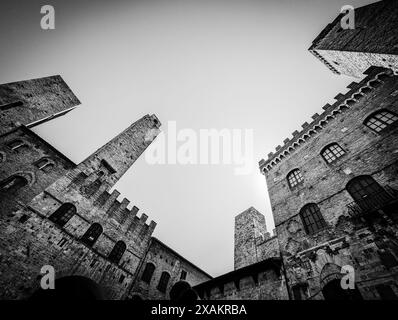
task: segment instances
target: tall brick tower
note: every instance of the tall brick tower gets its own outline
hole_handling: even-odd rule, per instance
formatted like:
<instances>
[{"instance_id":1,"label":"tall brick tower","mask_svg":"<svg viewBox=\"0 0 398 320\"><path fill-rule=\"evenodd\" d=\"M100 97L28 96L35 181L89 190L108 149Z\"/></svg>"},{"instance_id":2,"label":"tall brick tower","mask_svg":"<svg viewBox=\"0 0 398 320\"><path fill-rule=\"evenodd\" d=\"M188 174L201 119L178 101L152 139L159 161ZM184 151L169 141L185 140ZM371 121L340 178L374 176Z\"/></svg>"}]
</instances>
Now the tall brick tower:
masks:
<instances>
[{"instance_id":1,"label":"tall brick tower","mask_svg":"<svg viewBox=\"0 0 398 320\"><path fill-rule=\"evenodd\" d=\"M343 74L359 78L362 77L364 72L371 66L376 66L388 68L398 74L398 18L398 1L394 0L385 0L355 9L355 29L343 29L341 26L341 20L344 14L341 14L320 33L313 42L309 50L313 54L327 66L332 71L337 74Z\"/></svg>"},{"instance_id":2,"label":"tall brick tower","mask_svg":"<svg viewBox=\"0 0 398 320\"><path fill-rule=\"evenodd\" d=\"M81 103L61 77L61 75L47 77L10 83L0 85L0 135L1 135L21 125L31 127L65 114Z\"/></svg>"},{"instance_id":3,"label":"tall brick tower","mask_svg":"<svg viewBox=\"0 0 398 320\"><path fill-rule=\"evenodd\" d=\"M254 207L250 207L235 217L235 236L234 259L234 268L235 270L258 262L259 258L259 254L257 251L257 243L262 241L269 236L266 229L265 217L258 211Z\"/></svg>"}]
</instances>

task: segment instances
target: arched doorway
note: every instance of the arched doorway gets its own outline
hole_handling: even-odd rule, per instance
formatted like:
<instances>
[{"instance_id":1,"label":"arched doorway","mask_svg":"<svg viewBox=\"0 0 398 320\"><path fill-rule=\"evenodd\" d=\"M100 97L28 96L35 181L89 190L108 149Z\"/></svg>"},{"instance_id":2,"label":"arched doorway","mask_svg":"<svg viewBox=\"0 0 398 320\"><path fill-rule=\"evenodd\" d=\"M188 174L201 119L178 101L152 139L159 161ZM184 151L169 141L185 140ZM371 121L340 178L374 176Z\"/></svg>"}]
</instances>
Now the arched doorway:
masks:
<instances>
[{"instance_id":1,"label":"arched doorway","mask_svg":"<svg viewBox=\"0 0 398 320\"><path fill-rule=\"evenodd\" d=\"M342 280L338 279L334 279L329 282L323 287L322 292L325 299L326 300L361 300L363 299L358 289L357 288L351 289L343 289L340 282Z\"/></svg>"},{"instance_id":2,"label":"arched doorway","mask_svg":"<svg viewBox=\"0 0 398 320\"><path fill-rule=\"evenodd\" d=\"M197 294L196 293L191 287L189 283L185 281L178 281L178 282L174 284L170 291L169 296L170 294L170 300L174 302L185 303L189 304L190 303L194 303L198 298Z\"/></svg>"},{"instance_id":3,"label":"arched doorway","mask_svg":"<svg viewBox=\"0 0 398 320\"><path fill-rule=\"evenodd\" d=\"M98 284L92 280L88 278L81 276L69 276L61 278L55 280L55 289L46 289L48 290L39 289L33 293L29 300L104 300L105 298L102 288Z\"/></svg>"},{"instance_id":4,"label":"arched doorway","mask_svg":"<svg viewBox=\"0 0 398 320\"><path fill-rule=\"evenodd\" d=\"M342 269L339 265L329 262L324 265L321 271L320 276L320 282L322 289L322 293L325 300L362 300L362 296L357 288L351 289L343 289L341 285L341 280L343 276Z\"/></svg>"}]
</instances>

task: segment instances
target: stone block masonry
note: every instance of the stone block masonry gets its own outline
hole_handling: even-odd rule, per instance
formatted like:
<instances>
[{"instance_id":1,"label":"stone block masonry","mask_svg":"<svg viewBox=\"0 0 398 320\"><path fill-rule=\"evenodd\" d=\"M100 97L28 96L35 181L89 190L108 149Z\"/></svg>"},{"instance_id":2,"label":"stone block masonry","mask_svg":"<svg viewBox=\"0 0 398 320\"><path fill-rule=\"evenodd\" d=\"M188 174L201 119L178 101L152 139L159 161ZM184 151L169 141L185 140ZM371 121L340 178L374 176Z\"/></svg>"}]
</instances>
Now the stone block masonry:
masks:
<instances>
[{"instance_id":1,"label":"stone block masonry","mask_svg":"<svg viewBox=\"0 0 398 320\"><path fill-rule=\"evenodd\" d=\"M339 74L344 74L355 77L360 78L369 67L374 66L389 68L398 74L398 22L396 18L398 14L398 2L394 0L386 0L373 3L363 7L355 8L355 29L342 29L340 21L343 15L339 15L336 19L327 26L313 42L309 50L313 54L333 72Z\"/></svg>"},{"instance_id":2,"label":"stone block masonry","mask_svg":"<svg viewBox=\"0 0 398 320\"><path fill-rule=\"evenodd\" d=\"M81 103L64 81L60 75L54 76L3 84L0 85L0 135L5 133L22 125L30 127L62 115L70 111Z\"/></svg>"},{"instance_id":3,"label":"stone block masonry","mask_svg":"<svg viewBox=\"0 0 398 320\"><path fill-rule=\"evenodd\" d=\"M260 168L266 178L279 243L287 276L287 281L291 296L295 299L322 299L343 298L347 291L342 291L339 282L342 276L341 270L343 266L351 266L355 270L356 289L349 298L384 299L386 295L398 297L397 284L398 261L396 240L398 236L397 218L398 212L398 126L398 78L389 69L370 68L362 81L349 86L349 93L336 95L336 104L324 106L324 112L313 116L313 122L304 124L301 132L295 132L292 139L286 139L284 145L277 148L275 153L270 153L268 159L260 161ZM382 115L392 118L380 127L371 125ZM293 171L299 172L301 178L294 185L289 178ZM340 152L330 149L332 143ZM335 154L334 158L329 158L330 153Z\"/></svg>"}]
</instances>

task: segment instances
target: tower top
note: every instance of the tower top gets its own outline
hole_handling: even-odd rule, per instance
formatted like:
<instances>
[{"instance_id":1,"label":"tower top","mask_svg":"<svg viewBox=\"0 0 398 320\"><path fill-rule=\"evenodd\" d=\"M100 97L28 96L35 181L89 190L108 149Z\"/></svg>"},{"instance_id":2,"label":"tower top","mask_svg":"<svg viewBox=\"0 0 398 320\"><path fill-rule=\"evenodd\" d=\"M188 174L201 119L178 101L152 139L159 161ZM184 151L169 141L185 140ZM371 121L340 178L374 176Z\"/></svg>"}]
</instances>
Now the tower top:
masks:
<instances>
[{"instance_id":1,"label":"tower top","mask_svg":"<svg viewBox=\"0 0 398 320\"><path fill-rule=\"evenodd\" d=\"M133 164L138 158L152 142L159 133L161 124L158 118L154 115L146 115L131 125L92 154L78 165L77 171L86 176L91 176L90 180L96 179L109 187L113 186Z\"/></svg>"},{"instance_id":2,"label":"tower top","mask_svg":"<svg viewBox=\"0 0 398 320\"><path fill-rule=\"evenodd\" d=\"M313 41L309 51L323 63L333 72L337 74L344 74L358 78L362 77L364 72L371 66L376 66L390 69L397 73L398 71L398 35L397 31L398 27L398 1L384 0L357 8L353 12L346 15L342 13L337 16L331 23L329 23ZM353 29L343 28L341 24L342 19L346 20L351 19L353 25Z\"/></svg>"},{"instance_id":3,"label":"tower top","mask_svg":"<svg viewBox=\"0 0 398 320\"><path fill-rule=\"evenodd\" d=\"M31 127L63 115L75 108L75 107L81 103L64 81L60 75L15 82L0 85L0 135L5 133L21 125Z\"/></svg>"},{"instance_id":4,"label":"tower top","mask_svg":"<svg viewBox=\"0 0 398 320\"><path fill-rule=\"evenodd\" d=\"M263 240L269 237L266 227L265 217L257 210L252 206L235 217L235 237L234 260L234 264L235 270L257 262L258 260L257 244L258 240Z\"/></svg>"}]
</instances>

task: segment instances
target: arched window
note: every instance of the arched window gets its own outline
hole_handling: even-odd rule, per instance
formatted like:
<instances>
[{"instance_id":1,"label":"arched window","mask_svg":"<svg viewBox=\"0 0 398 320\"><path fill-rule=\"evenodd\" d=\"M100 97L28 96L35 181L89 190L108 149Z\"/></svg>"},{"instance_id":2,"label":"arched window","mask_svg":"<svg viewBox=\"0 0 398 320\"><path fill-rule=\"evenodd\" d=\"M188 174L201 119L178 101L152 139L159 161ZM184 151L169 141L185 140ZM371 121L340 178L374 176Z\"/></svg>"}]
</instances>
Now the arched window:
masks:
<instances>
[{"instance_id":1,"label":"arched window","mask_svg":"<svg viewBox=\"0 0 398 320\"><path fill-rule=\"evenodd\" d=\"M166 272L163 272L161 275L157 288L160 292L165 293L167 289L168 283L170 279L170 275Z\"/></svg>"},{"instance_id":2,"label":"arched window","mask_svg":"<svg viewBox=\"0 0 398 320\"><path fill-rule=\"evenodd\" d=\"M27 185L28 183L27 179L21 176L17 175L8 178L0 182L0 192L4 192L9 193L11 194L16 192L20 189Z\"/></svg>"},{"instance_id":3,"label":"arched window","mask_svg":"<svg viewBox=\"0 0 398 320\"><path fill-rule=\"evenodd\" d=\"M321 152L321 154L324 159L327 163L331 163L335 161L339 158L343 156L345 153L345 151L336 143L332 143L325 147Z\"/></svg>"},{"instance_id":4,"label":"arched window","mask_svg":"<svg viewBox=\"0 0 398 320\"><path fill-rule=\"evenodd\" d=\"M151 280L155 269L155 265L151 263L147 263L141 278L141 280L149 284Z\"/></svg>"},{"instance_id":5,"label":"arched window","mask_svg":"<svg viewBox=\"0 0 398 320\"><path fill-rule=\"evenodd\" d=\"M122 241L118 241L113 248L110 254L109 255L109 260L117 264L120 260L124 253L126 249L126 244Z\"/></svg>"},{"instance_id":6,"label":"arched window","mask_svg":"<svg viewBox=\"0 0 398 320\"><path fill-rule=\"evenodd\" d=\"M292 188L303 182L303 178L299 169L293 169L287 176L287 180L290 188Z\"/></svg>"},{"instance_id":7,"label":"arched window","mask_svg":"<svg viewBox=\"0 0 398 320\"><path fill-rule=\"evenodd\" d=\"M97 179L90 183L89 185L85 186L82 187L81 190L85 195L90 196L94 195L99 189L100 188L102 183L101 178L97 178Z\"/></svg>"},{"instance_id":8,"label":"arched window","mask_svg":"<svg viewBox=\"0 0 398 320\"><path fill-rule=\"evenodd\" d=\"M348 182L346 188L351 196L359 206L363 209L372 209L384 204L386 201L390 200L391 196L386 192L384 188L379 185L372 177L368 175L360 176L354 178Z\"/></svg>"},{"instance_id":9,"label":"arched window","mask_svg":"<svg viewBox=\"0 0 398 320\"><path fill-rule=\"evenodd\" d=\"M21 140L19 139L15 140L14 140L8 143L7 146L13 150L15 150L19 149L23 147L27 147L27 144Z\"/></svg>"},{"instance_id":10,"label":"arched window","mask_svg":"<svg viewBox=\"0 0 398 320\"><path fill-rule=\"evenodd\" d=\"M50 171L54 166L54 164L49 158L45 157L43 157L33 164L41 170L42 170L46 172Z\"/></svg>"},{"instance_id":11,"label":"arched window","mask_svg":"<svg viewBox=\"0 0 398 320\"><path fill-rule=\"evenodd\" d=\"M398 120L398 115L390 111L383 109L374 113L367 118L364 122L365 125L376 132L379 132L383 130Z\"/></svg>"},{"instance_id":12,"label":"arched window","mask_svg":"<svg viewBox=\"0 0 398 320\"><path fill-rule=\"evenodd\" d=\"M76 214L76 208L73 204L69 203L63 203L49 218L49 220L53 221L53 222L62 227L63 226L71 219L74 214Z\"/></svg>"},{"instance_id":13,"label":"arched window","mask_svg":"<svg viewBox=\"0 0 398 320\"><path fill-rule=\"evenodd\" d=\"M312 234L326 227L326 224L320 211L318 206L316 204L312 203L313 204L308 204L306 205L301 209L299 214L303 223L305 230L308 234Z\"/></svg>"},{"instance_id":14,"label":"arched window","mask_svg":"<svg viewBox=\"0 0 398 320\"><path fill-rule=\"evenodd\" d=\"M94 245L94 244L103 231L103 229L101 225L97 223L93 223L85 233L82 237L82 239L81 239L86 245L90 246Z\"/></svg>"}]
</instances>

